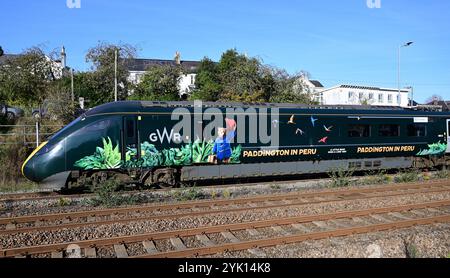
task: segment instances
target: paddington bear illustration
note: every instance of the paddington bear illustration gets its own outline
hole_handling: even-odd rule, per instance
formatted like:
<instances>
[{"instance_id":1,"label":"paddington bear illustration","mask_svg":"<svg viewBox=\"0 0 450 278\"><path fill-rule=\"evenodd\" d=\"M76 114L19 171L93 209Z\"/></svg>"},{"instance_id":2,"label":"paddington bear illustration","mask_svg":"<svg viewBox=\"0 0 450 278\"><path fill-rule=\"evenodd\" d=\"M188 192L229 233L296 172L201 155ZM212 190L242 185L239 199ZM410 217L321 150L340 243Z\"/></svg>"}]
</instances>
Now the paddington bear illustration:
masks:
<instances>
[{"instance_id":1,"label":"paddington bear illustration","mask_svg":"<svg viewBox=\"0 0 450 278\"><path fill-rule=\"evenodd\" d=\"M231 140L235 137L236 133L236 123L234 120L226 118L226 128L222 127L218 128L218 136L215 140L212 152L216 157L218 162L225 163L229 163L230 159L232 155L232 149L230 144Z\"/></svg>"}]
</instances>

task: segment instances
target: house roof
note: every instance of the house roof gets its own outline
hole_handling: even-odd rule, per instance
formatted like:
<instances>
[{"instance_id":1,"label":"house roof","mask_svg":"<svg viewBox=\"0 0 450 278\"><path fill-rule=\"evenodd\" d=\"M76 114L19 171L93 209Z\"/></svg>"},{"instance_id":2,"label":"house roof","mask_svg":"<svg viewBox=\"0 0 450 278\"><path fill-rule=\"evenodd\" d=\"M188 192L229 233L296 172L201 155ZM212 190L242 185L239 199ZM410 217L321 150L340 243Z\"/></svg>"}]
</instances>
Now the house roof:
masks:
<instances>
[{"instance_id":1,"label":"house roof","mask_svg":"<svg viewBox=\"0 0 450 278\"><path fill-rule=\"evenodd\" d=\"M310 80L310 81L315 87L322 88L324 87L320 81L314 80Z\"/></svg>"},{"instance_id":2,"label":"house roof","mask_svg":"<svg viewBox=\"0 0 450 278\"><path fill-rule=\"evenodd\" d=\"M176 66L176 64L175 60L152 59L125 59L125 64L128 70L131 71L145 71L154 66L163 66L165 65ZM201 62L199 61L187 61L181 60L180 63L182 67L191 72L196 72Z\"/></svg>"},{"instance_id":3,"label":"house roof","mask_svg":"<svg viewBox=\"0 0 450 278\"><path fill-rule=\"evenodd\" d=\"M394 92L398 92L398 89L388 88L373 87L367 86L349 85L338 85L324 90L323 92L324 92L339 88L353 89L358 90L358 89L365 90L363 89L370 90L379 91ZM409 93L410 91L405 89L401 89L400 92L405 93Z\"/></svg>"}]
</instances>

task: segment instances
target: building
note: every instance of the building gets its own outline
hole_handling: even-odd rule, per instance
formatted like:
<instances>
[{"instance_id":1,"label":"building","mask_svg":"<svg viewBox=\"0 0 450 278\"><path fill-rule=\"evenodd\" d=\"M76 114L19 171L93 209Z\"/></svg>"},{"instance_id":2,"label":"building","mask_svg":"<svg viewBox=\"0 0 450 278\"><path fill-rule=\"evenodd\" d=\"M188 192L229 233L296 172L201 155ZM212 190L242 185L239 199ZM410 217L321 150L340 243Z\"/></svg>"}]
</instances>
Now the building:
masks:
<instances>
[{"instance_id":1,"label":"building","mask_svg":"<svg viewBox=\"0 0 450 278\"><path fill-rule=\"evenodd\" d=\"M298 86L307 90L301 90L305 93L309 94L311 98L311 100L317 102L317 103L321 103L321 92L325 89L321 82L316 80L310 80L308 76L304 73L298 80L294 86Z\"/></svg>"},{"instance_id":2,"label":"building","mask_svg":"<svg viewBox=\"0 0 450 278\"><path fill-rule=\"evenodd\" d=\"M324 105L364 105L387 106L395 106L406 107L410 106L410 99L411 89L401 89L399 94L398 89L350 85L339 85L331 88L320 90L320 103Z\"/></svg>"},{"instance_id":3,"label":"building","mask_svg":"<svg viewBox=\"0 0 450 278\"><path fill-rule=\"evenodd\" d=\"M195 88L195 80L197 71L201 61L191 61L181 60L180 52L176 52L174 60L150 59L125 59L125 65L129 73L128 81L133 84L138 84L141 80L146 71L150 68L156 66L162 66L166 65L175 66L179 65L183 68L183 72L180 77L178 86L180 98L186 98Z\"/></svg>"}]
</instances>

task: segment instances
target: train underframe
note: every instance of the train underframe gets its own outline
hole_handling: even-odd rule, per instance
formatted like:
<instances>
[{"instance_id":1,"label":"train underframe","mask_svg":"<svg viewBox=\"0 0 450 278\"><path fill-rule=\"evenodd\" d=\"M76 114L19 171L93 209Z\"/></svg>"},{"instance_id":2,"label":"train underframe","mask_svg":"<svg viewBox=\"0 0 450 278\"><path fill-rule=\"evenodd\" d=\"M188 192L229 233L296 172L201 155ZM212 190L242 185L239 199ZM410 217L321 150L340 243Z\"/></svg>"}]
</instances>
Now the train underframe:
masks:
<instances>
[{"instance_id":1,"label":"train underframe","mask_svg":"<svg viewBox=\"0 0 450 278\"><path fill-rule=\"evenodd\" d=\"M225 165L196 165L180 167L173 167L146 169L124 169L93 171L71 171L68 175L67 181L65 185L66 188L85 187L98 187L107 180L116 179L119 183L140 186L166 188L177 187L181 184L196 181L233 179L263 177L292 176L304 174L311 174L326 173L338 169L346 169L356 171L366 171L415 168L420 169L448 169L450 166L450 154L445 156L415 157L392 157L365 159L330 160L322 161L305 161L274 163L245 164Z\"/></svg>"}]
</instances>

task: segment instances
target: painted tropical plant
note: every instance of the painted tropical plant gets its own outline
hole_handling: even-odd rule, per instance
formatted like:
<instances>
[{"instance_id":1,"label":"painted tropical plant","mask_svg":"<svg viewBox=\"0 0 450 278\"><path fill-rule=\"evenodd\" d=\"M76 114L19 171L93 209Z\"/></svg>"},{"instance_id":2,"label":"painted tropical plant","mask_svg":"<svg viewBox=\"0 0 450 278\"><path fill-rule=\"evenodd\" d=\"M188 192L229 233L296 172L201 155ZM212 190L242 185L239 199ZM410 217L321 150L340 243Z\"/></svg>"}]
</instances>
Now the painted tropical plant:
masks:
<instances>
[{"instance_id":1,"label":"painted tropical plant","mask_svg":"<svg viewBox=\"0 0 450 278\"><path fill-rule=\"evenodd\" d=\"M126 168L149 168L159 166L175 166L190 165L193 163L207 163L209 154L211 156L214 143L213 141L203 141L197 140L196 142L184 145L179 148L174 148L164 149L160 151L152 144L146 141L141 144L141 156L139 160L133 158L137 158L137 149L128 147L125 156L125 161L121 162L121 155L119 151L119 145L114 147L109 137L103 140L103 148L97 146L96 151L93 155L84 157L76 162L74 166L87 170L116 169L122 166ZM232 149L232 155L230 159L230 163L240 163L241 149L240 145Z\"/></svg>"},{"instance_id":2,"label":"painted tropical plant","mask_svg":"<svg viewBox=\"0 0 450 278\"><path fill-rule=\"evenodd\" d=\"M438 155L442 154L446 151L447 147L447 144L445 143L441 143L439 140L439 142L432 144L428 145L429 149L422 150L416 154L419 156L436 155Z\"/></svg>"},{"instance_id":3,"label":"painted tropical plant","mask_svg":"<svg viewBox=\"0 0 450 278\"><path fill-rule=\"evenodd\" d=\"M211 139L211 141L204 141L196 140L192 145L192 159L193 163L206 163L208 160L208 156L212 154L212 150L214 145L214 143Z\"/></svg>"},{"instance_id":4,"label":"painted tropical plant","mask_svg":"<svg viewBox=\"0 0 450 278\"><path fill-rule=\"evenodd\" d=\"M232 155L230 159L230 163L240 163L240 160L242 149L241 145L236 146L238 147L233 148L232 153Z\"/></svg>"},{"instance_id":5,"label":"painted tropical plant","mask_svg":"<svg viewBox=\"0 0 450 278\"><path fill-rule=\"evenodd\" d=\"M121 164L121 155L119 149L119 143L114 147L113 143L109 137L106 138L108 139L102 138L103 148L97 147L95 152L93 155L87 156L75 162L75 166L87 170L112 169L120 168Z\"/></svg>"}]
</instances>

